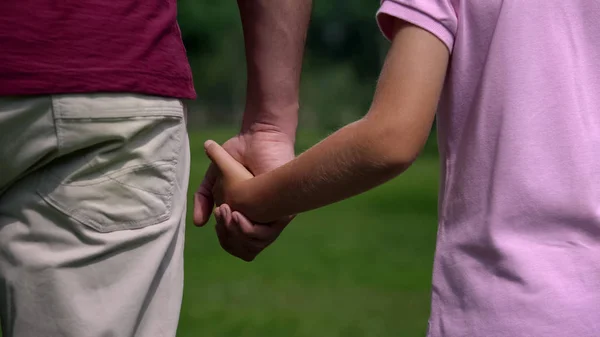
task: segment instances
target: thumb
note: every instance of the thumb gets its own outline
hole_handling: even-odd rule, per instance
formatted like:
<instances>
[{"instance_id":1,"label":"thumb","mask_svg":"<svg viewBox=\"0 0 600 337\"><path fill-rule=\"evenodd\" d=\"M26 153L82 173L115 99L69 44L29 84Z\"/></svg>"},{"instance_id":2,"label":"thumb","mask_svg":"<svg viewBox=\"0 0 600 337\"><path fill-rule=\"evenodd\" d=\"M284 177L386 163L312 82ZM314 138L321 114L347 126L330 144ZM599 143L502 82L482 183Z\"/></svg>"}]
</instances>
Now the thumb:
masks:
<instances>
[{"instance_id":1,"label":"thumb","mask_svg":"<svg viewBox=\"0 0 600 337\"><path fill-rule=\"evenodd\" d=\"M206 153L210 160L217 166L224 176L228 176L237 178L248 179L252 178L253 176L242 164L237 161L225 150L218 144L211 140L207 140L204 145Z\"/></svg>"},{"instance_id":2,"label":"thumb","mask_svg":"<svg viewBox=\"0 0 600 337\"><path fill-rule=\"evenodd\" d=\"M214 201L212 190L218 175L218 169L214 165L210 165L201 184L194 195L194 199L193 220L195 225L200 227L206 224L208 221L212 212Z\"/></svg>"}]
</instances>

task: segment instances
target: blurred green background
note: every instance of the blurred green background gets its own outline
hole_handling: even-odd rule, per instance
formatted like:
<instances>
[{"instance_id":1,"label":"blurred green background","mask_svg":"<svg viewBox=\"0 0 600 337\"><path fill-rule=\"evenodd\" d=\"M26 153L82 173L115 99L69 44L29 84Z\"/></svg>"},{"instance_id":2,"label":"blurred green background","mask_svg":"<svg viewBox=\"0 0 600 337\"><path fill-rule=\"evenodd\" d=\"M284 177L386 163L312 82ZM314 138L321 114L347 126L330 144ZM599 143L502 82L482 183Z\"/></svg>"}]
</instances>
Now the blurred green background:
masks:
<instances>
[{"instance_id":1,"label":"blurred green background","mask_svg":"<svg viewBox=\"0 0 600 337\"><path fill-rule=\"evenodd\" d=\"M178 336L268 337L273 336L297 337L424 336L429 312L431 274L436 231L438 172L436 140L433 134L421 157L406 173L389 183L358 197L298 217L274 244L252 263L246 263L229 256L219 247L212 220L205 228L196 228L189 222L186 235L185 268L186 275L184 299ZM308 39L302 81L302 97L297 152L301 152L338 128L361 117L369 106L388 43L380 34L374 19L379 1L331 0L327 2L315 2ZM190 195L199 184L208 164L202 148L203 140L212 139L222 142L235 134L243 109L245 89L245 65L242 30L235 1L215 1L179 0L180 23L195 79L198 99L190 103L190 133L193 158Z\"/></svg>"},{"instance_id":2,"label":"blurred green background","mask_svg":"<svg viewBox=\"0 0 600 337\"><path fill-rule=\"evenodd\" d=\"M376 0L330 0L325 2L314 0L313 13L307 43L301 88L302 98L301 125L305 128L331 131L358 118L369 108L374 88L389 43L381 35L375 21L375 14L380 2ZM193 70L198 99L190 104L195 112L190 121L193 127L231 126L236 125L243 111L245 95L245 55L241 25L236 1L208 0L179 0L179 21L185 44Z\"/></svg>"}]
</instances>

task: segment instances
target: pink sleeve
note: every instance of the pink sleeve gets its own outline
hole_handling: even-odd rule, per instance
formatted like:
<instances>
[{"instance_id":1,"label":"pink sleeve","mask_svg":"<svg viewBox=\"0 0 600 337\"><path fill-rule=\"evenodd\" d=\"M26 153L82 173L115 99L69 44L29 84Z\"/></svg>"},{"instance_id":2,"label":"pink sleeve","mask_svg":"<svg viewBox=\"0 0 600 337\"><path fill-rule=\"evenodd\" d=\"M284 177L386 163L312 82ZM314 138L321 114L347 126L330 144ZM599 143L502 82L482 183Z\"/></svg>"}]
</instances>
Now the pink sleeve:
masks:
<instances>
[{"instance_id":1,"label":"pink sleeve","mask_svg":"<svg viewBox=\"0 0 600 337\"><path fill-rule=\"evenodd\" d=\"M377 15L377 20L382 33L390 40L394 17L400 19L420 27L428 31L438 37L441 41L445 43L451 53L453 49L454 39L457 28L457 17L453 7L449 0L383 0Z\"/></svg>"}]
</instances>

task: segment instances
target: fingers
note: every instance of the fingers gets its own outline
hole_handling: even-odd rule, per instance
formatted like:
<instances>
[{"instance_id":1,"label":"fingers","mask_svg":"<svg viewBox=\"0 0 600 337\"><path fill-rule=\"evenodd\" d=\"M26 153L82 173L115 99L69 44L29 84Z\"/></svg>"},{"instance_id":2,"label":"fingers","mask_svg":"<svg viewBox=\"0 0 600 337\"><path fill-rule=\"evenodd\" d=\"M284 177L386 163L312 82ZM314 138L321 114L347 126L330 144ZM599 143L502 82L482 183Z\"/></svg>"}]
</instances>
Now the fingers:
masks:
<instances>
[{"instance_id":1,"label":"fingers","mask_svg":"<svg viewBox=\"0 0 600 337\"><path fill-rule=\"evenodd\" d=\"M215 214L216 224L215 228L219 242L222 248L230 254L234 255L230 242L231 242L231 238L228 232L223 219L222 212L220 207L215 209Z\"/></svg>"},{"instance_id":2,"label":"fingers","mask_svg":"<svg viewBox=\"0 0 600 337\"><path fill-rule=\"evenodd\" d=\"M277 237L285 228L291 221L294 217L289 217L272 223L266 224L254 224L242 214L238 212L232 212L232 221L236 224L239 229L246 237L251 238L258 240L264 240L268 237L271 241L277 238Z\"/></svg>"},{"instance_id":3,"label":"fingers","mask_svg":"<svg viewBox=\"0 0 600 337\"><path fill-rule=\"evenodd\" d=\"M224 250L236 257L248 262L254 260L258 254L274 242L292 218L288 218L269 225L261 224L254 224L239 212L232 212L228 205L224 204L215 210L215 214L217 221L217 226L216 230L219 241Z\"/></svg>"},{"instance_id":4,"label":"fingers","mask_svg":"<svg viewBox=\"0 0 600 337\"><path fill-rule=\"evenodd\" d=\"M235 224L240 230L243 233L249 238L253 239L257 237L254 236L254 225L244 216L241 213L237 212L233 212L232 216L232 220L233 220Z\"/></svg>"},{"instance_id":5,"label":"fingers","mask_svg":"<svg viewBox=\"0 0 600 337\"><path fill-rule=\"evenodd\" d=\"M237 161L225 150L218 144L211 140L209 140L204 143L206 154L210 159L220 170L225 176L230 176L237 177L245 179L249 179L254 176L241 164Z\"/></svg>"},{"instance_id":6,"label":"fingers","mask_svg":"<svg viewBox=\"0 0 600 337\"><path fill-rule=\"evenodd\" d=\"M218 238L222 248L230 254L247 262L252 262L260 251L258 250L246 240L243 235L236 227L232 220L232 212L228 205L222 205L215 210L215 213L217 221L216 229Z\"/></svg>"},{"instance_id":7,"label":"fingers","mask_svg":"<svg viewBox=\"0 0 600 337\"><path fill-rule=\"evenodd\" d=\"M214 212L215 216L216 224L215 228L217 235L217 236L222 247L224 249L228 252L228 237L227 232L224 226L219 207L217 207Z\"/></svg>"},{"instance_id":8,"label":"fingers","mask_svg":"<svg viewBox=\"0 0 600 337\"><path fill-rule=\"evenodd\" d=\"M194 202L193 221L196 226L204 226L209 221L212 211L214 203L212 192L213 187L216 181L218 174L218 169L214 165L210 165L200 186L194 195Z\"/></svg>"}]
</instances>

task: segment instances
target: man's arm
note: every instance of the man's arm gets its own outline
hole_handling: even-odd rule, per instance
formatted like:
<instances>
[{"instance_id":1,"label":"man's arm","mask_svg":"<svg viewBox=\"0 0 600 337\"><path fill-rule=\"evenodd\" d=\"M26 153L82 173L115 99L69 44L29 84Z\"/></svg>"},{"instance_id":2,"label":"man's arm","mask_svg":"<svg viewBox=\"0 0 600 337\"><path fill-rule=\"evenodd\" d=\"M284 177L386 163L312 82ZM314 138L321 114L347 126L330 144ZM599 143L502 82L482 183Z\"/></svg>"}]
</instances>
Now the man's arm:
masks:
<instances>
[{"instance_id":1,"label":"man's arm","mask_svg":"<svg viewBox=\"0 0 600 337\"><path fill-rule=\"evenodd\" d=\"M313 0L237 0L243 25L246 50L247 66L247 92L246 107L240 134L227 141L223 146L227 152L257 175L273 170L294 158L294 145L299 103L299 83L305 42ZM212 164L194 196L194 223L200 227L208 222L213 209L214 200L212 190L217 178L217 171Z\"/></svg>"},{"instance_id":2,"label":"man's arm","mask_svg":"<svg viewBox=\"0 0 600 337\"><path fill-rule=\"evenodd\" d=\"M310 17L312 0L238 0L239 7L244 33L246 52L248 81L247 86L246 109L243 119L242 132L249 131L275 131L284 133L294 140L298 120L297 116L299 105L299 83L306 35Z\"/></svg>"},{"instance_id":3,"label":"man's arm","mask_svg":"<svg viewBox=\"0 0 600 337\"><path fill-rule=\"evenodd\" d=\"M429 134L444 81L449 58L449 53L445 45L433 35L422 29L397 20L395 36L384 66L371 109L364 118L341 129L282 167L266 174L250 179L248 174L243 174L243 168L214 143L207 143L207 153L219 166L223 175L224 200L233 210L238 211L255 221L268 222L290 214L294 214L320 207L366 191L398 175L410 165L419 153Z\"/></svg>"}]
</instances>

